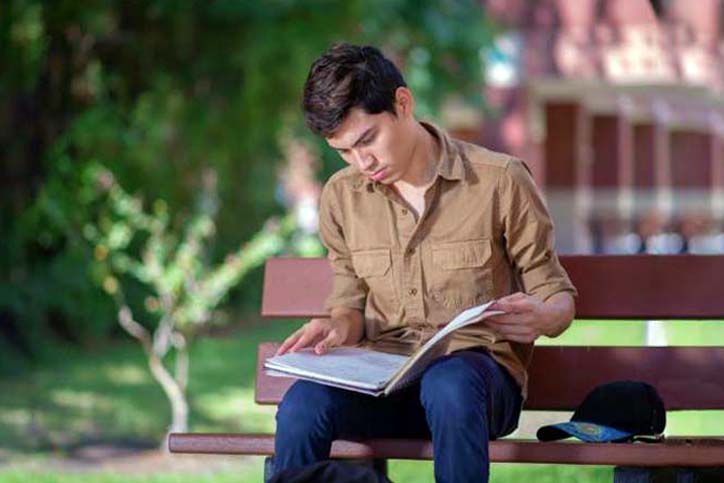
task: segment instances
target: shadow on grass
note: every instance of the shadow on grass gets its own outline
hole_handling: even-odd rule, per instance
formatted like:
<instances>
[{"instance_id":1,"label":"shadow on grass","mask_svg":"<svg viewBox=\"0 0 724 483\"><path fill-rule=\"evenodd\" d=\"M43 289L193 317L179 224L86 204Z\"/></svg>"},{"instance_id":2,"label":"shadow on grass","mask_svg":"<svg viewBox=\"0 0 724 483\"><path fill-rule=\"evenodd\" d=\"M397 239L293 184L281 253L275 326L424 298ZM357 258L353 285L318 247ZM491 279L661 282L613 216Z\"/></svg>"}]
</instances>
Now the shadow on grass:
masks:
<instances>
[{"instance_id":1,"label":"shadow on grass","mask_svg":"<svg viewBox=\"0 0 724 483\"><path fill-rule=\"evenodd\" d=\"M57 350L43 366L0 380L0 457L16 452L51 451L66 453L81 446L100 442L145 447L161 444L170 420L170 411L165 396L148 371L144 354L139 346L130 339L110 348L85 352L75 349ZM256 359L256 347L260 341L283 339L299 322L272 322L252 321L223 338L200 338L192 343L189 389L188 394L191 407L190 428L196 431L238 431L273 430L273 408L260 408L253 403L253 387Z\"/></svg>"}]
</instances>

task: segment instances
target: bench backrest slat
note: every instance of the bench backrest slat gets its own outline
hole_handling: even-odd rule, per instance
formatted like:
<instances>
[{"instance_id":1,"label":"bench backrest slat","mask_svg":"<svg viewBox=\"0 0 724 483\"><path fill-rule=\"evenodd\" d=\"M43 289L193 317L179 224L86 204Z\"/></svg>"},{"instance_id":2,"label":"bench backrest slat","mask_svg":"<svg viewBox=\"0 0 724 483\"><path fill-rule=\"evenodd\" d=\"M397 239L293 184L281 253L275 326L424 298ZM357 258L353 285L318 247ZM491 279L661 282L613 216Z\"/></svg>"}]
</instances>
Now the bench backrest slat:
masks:
<instances>
[{"instance_id":1,"label":"bench backrest slat","mask_svg":"<svg viewBox=\"0 0 724 483\"><path fill-rule=\"evenodd\" d=\"M646 381L655 386L662 396L668 409L724 409L724 387L722 373L724 366L724 346L714 347L536 347L531 364L528 409L553 410L573 410L591 389L599 384L615 380L629 379ZM649 255L627 256L564 256L560 259L579 291L576 307L576 319L724 319L724 256L678 255L655 256ZM332 274L327 260L322 258L275 258L267 261L264 284L262 316L279 318L324 316L323 303L331 288ZM262 361L274 353L274 344L262 344L259 349L256 388L256 400L262 404L277 404L292 380L266 376L261 366Z\"/></svg>"},{"instance_id":2,"label":"bench backrest slat","mask_svg":"<svg viewBox=\"0 0 724 483\"><path fill-rule=\"evenodd\" d=\"M591 389L599 384L616 380L638 380L647 382L655 386L665 402L668 410L693 409L724 409L724 386L722 382L721 369L724 365L724 347L536 347L531 365L529 394L525 409L544 410L573 410ZM265 343L259 346L256 388L256 402L260 404L278 404L291 383L291 379L266 376L261 365L262 361L274 354L277 344Z\"/></svg>"},{"instance_id":3,"label":"bench backrest slat","mask_svg":"<svg viewBox=\"0 0 724 483\"><path fill-rule=\"evenodd\" d=\"M562 256L561 261L579 292L576 304L577 319L724 319L724 256L684 255L632 255L628 256ZM324 316L323 303L331 288L332 273L325 258L274 258L267 261L265 275L262 308L262 316L275 318Z\"/></svg>"}]
</instances>

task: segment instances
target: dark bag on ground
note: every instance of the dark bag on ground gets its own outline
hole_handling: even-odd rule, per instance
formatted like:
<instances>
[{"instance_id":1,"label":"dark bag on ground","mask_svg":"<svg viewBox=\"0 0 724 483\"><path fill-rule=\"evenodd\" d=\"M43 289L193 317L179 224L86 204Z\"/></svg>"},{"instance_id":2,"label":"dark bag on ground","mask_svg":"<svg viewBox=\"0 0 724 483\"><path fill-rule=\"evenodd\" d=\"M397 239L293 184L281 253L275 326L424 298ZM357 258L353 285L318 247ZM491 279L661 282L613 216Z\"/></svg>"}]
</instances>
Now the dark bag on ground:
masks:
<instances>
[{"instance_id":1,"label":"dark bag on ground","mask_svg":"<svg viewBox=\"0 0 724 483\"><path fill-rule=\"evenodd\" d=\"M274 475L268 483L392 483L385 475L381 474L371 467L366 465L355 464L342 461L326 460L298 469L285 470Z\"/></svg>"}]
</instances>

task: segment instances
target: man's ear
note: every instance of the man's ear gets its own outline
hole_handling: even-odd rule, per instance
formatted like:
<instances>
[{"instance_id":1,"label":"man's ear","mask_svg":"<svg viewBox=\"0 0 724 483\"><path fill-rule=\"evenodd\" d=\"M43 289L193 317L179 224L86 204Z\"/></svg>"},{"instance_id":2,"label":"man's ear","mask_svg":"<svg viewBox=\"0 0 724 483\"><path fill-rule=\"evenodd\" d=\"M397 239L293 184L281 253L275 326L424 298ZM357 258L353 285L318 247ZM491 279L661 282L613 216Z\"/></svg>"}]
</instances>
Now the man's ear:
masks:
<instances>
[{"instance_id":1,"label":"man's ear","mask_svg":"<svg viewBox=\"0 0 724 483\"><path fill-rule=\"evenodd\" d=\"M403 117L410 117L414 115L415 100L411 91L406 87L398 87L395 92L395 106L397 114Z\"/></svg>"}]
</instances>

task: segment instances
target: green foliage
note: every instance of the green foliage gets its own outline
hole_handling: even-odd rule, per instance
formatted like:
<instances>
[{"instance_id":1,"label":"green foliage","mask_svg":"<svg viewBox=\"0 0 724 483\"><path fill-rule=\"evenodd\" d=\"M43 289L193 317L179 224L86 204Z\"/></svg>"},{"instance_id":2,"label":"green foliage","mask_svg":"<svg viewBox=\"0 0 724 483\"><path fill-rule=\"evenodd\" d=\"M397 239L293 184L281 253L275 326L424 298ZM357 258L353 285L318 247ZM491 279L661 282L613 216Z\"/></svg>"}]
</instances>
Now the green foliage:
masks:
<instances>
[{"instance_id":1,"label":"green foliage","mask_svg":"<svg viewBox=\"0 0 724 483\"><path fill-rule=\"evenodd\" d=\"M10 283L0 283L0 308L14 314L22 314L24 324L22 335L17 334L16 347L9 346L6 350L17 349L31 354L35 348L42 352L44 339L53 339L85 345L92 341L109 336L111 323L114 317L112 304L106 298L98 296L97 290L91 283L87 266L89 253L87 248L73 244L44 264L15 267L10 274ZM0 374L2 371L2 357L0 357ZM29 346L31 340L34 341L34 347ZM99 319L107 323L98 323Z\"/></svg>"},{"instance_id":2,"label":"green foliage","mask_svg":"<svg viewBox=\"0 0 724 483\"><path fill-rule=\"evenodd\" d=\"M142 199L130 195L120 186L110 171L99 165L91 165L84 174L91 191L95 188L98 214L95 221L87 223L83 229L84 236L93 244L96 263L94 267L95 276L107 293L116 297L121 305L126 303L124 284L137 282L145 289L144 308L152 320L157 317L170 319L173 329L188 332L190 327L211 321L214 310L228 292L250 270L262 264L266 258L280 252L284 246L284 239L295 227L290 215L280 222L269 222L252 240L226 256L221 263L215 264L208 249L216 229L214 218L218 209L215 172L205 173L195 210L178 231L172 226L166 202L159 199L154 202L150 210L144 209Z\"/></svg>"},{"instance_id":3,"label":"green foliage","mask_svg":"<svg viewBox=\"0 0 724 483\"><path fill-rule=\"evenodd\" d=\"M434 116L445 99L454 94L478 103L481 74L479 50L488 43L490 29L477 1L350 0L342 3L317 0L246 2L231 0L172 2L157 0L134 1L8 0L0 12L0 143L10 189L0 191L0 227L8 248L0 253L0 315L34 352L38 347L36 341L60 333L89 345L113 333L112 306L98 294L89 276L96 256L84 246L82 232L94 215L93 198L84 186L82 173L96 162L105 165L132 195L164 200L170 212L187 213L193 210L195 186L207 168L218 172L219 212L210 257L220 258L257 233L268 218L284 211L277 195L277 167L282 157L278 139L283 131L316 143L323 158L320 180L341 166L341 161L305 129L299 109L300 91L310 64L330 43L343 40L378 45L400 64L418 98L421 116ZM230 293L229 302L238 309L256 311L260 294L261 270L254 270ZM299 253L318 254L318 244L308 236L299 239Z\"/></svg>"}]
</instances>

